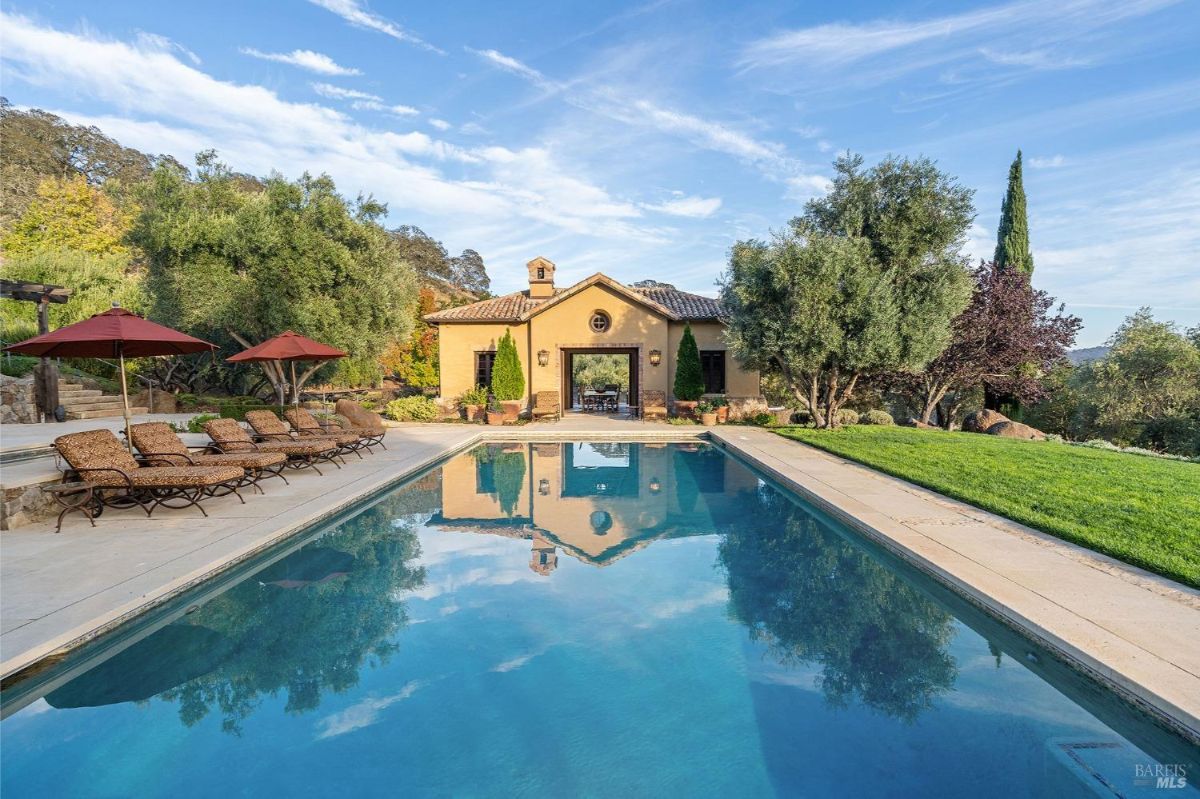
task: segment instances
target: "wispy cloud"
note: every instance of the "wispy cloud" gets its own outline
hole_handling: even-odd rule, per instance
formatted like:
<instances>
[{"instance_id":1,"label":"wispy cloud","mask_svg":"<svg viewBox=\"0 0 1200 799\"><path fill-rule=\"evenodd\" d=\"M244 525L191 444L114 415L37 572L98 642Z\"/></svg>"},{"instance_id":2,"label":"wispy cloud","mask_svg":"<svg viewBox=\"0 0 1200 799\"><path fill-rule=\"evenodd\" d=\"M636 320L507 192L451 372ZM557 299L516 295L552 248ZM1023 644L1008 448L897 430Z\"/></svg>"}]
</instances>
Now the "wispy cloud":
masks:
<instances>
[{"instance_id":1,"label":"wispy cloud","mask_svg":"<svg viewBox=\"0 0 1200 799\"><path fill-rule=\"evenodd\" d=\"M440 131L444 131L448 130L453 126L448 121L437 118L432 118L428 120L429 125Z\"/></svg>"},{"instance_id":2,"label":"wispy cloud","mask_svg":"<svg viewBox=\"0 0 1200 799\"><path fill-rule=\"evenodd\" d=\"M1032 157L1027 161L1031 167L1037 169L1057 168L1066 165L1066 159L1060 153L1049 157Z\"/></svg>"},{"instance_id":3,"label":"wispy cloud","mask_svg":"<svg viewBox=\"0 0 1200 799\"><path fill-rule=\"evenodd\" d=\"M317 721L317 736L319 740L339 736L372 725L377 722L381 712L389 707L410 697L428 682L416 680L408 683L398 692L389 696L368 698L340 712L325 717Z\"/></svg>"},{"instance_id":4,"label":"wispy cloud","mask_svg":"<svg viewBox=\"0 0 1200 799\"><path fill-rule=\"evenodd\" d=\"M1037 0L1023 1L921 20L875 20L860 24L830 23L804 28L779 31L745 45L736 63L743 69L792 68L813 81L823 80L825 75L856 65L871 65L855 73L861 79L871 81L894 78L914 70L983 58L993 64L1031 69L1060 69L1094 64L1104 49L1095 34L1130 18L1149 14L1180 0L1132 0L1118 4L1100 0L1067 0L1051 4ZM1102 43L1119 50L1120 38Z\"/></svg>"},{"instance_id":5,"label":"wispy cloud","mask_svg":"<svg viewBox=\"0 0 1200 799\"><path fill-rule=\"evenodd\" d=\"M404 29L396 23L370 11L357 0L309 0L314 4L336 14L354 26L377 31L400 41L409 43L438 54L445 55L444 51Z\"/></svg>"},{"instance_id":6,"label":"wispy cloud","mask_svg":"<svg viewBox=\"0 0 1200 799\"><path fill-rule=\"evenodd\" d=\"M328 83L315 82L310 85L316 93L326 98L342 100L364 100L382 102L383 97L358 90L344 88Z\"/></svg>"},{"instance_id":7,"label":"wispy cloud","mask_svg":"<svg viewBox=\"0 0 1200 799\"><path fill-rule=\"evenodd\" d=\"M219 80L180 60L176 55L141 41L123 42L46 27L24 17L0 12L6 43L0 54L7 78L48 90L81 95L120 110L119 114L92 116L62 111L71 121L98 125L125 144L152 152L168 151L180 158L217 144L227 159L249 172L297 174L318 164L350 191L368 191L410 214L438 215L451 230L470 226L521 231L525 240L567 231L593 239L614 238L643 243L665 241L662 231L639 222L643 212L634 203L613 195L565 162L561 155L544 146L462 148L415 131L380 130L359 124L342 112L316 103L288 102L268 88ZM383 104L376 94L318 83L313 89L334 100ZM454 178L442 173L441 164L456 164ZM475 244L487 256L485 243Z\"/></svg>"},{"instance_id":8,"label":"wispy cloud","mask_svg":"<svg viewBox=\"0 0 1200 799\"><path fill-rule=\"evenodd\" d=\"M309 50L296 49L288 53L270 53L261 51L251 47L244 47L239 49L242 54L263 60L286 64L320 74L332 76L356 76L362 74L360 70L339 65L330 57L324 54Z\"/></svg>"},{"instance_id":9,"label":"wispy cloud","mask_svg":"<svg viewBox=\"0 0 1200 799\"><path fill-rule=\"evenodd\" d=\"M718 211L723 203L720 197L704 198L696 196L681 196L656 204L642 204L641 208L674 216L697 218L708 218Z\"/></svg>"}]
</instances>

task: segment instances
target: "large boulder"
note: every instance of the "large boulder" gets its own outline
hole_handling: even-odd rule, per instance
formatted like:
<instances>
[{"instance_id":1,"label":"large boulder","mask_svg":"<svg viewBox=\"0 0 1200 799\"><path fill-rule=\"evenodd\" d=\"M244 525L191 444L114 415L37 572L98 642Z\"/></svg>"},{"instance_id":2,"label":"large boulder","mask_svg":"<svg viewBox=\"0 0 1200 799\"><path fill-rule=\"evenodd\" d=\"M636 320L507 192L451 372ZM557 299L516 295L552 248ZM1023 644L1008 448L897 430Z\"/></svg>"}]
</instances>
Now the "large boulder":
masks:
<instances>
[{"instance_id":1,"label":"large boulder","mask_svg":"<svg viewBox=\"0 0 1200 799\"><path fill-rule=\"evenodd\" d=\"M986 434L1002 437L1029 440L1045 440L1046 436L1043 432L1022 423L1005 420L992 425L986 430Z\"/></svg>"},{"instance_id":2,"label":"large boulder","mask_svg":"<svg viewBox=\"0 0 1200 799\"><path fill-rule=\"evenodd\" d=\"M1006 417L995 410L984 409L967 414L961 427L964 432L983 433L988 432L991 427L999 423L1011 421Z\"/></svg>"}]
</instances>

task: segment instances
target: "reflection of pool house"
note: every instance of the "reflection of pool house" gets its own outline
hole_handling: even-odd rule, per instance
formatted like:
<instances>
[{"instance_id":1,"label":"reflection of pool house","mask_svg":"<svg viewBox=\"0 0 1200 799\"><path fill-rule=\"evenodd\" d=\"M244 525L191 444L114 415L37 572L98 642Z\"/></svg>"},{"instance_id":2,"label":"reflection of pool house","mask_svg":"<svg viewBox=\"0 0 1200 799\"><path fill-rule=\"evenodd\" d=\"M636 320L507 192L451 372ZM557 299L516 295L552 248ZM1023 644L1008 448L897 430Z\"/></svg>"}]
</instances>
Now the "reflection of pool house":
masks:
<instances>
[{"instance_id":1,"label":"reflection of pool house","mask_svg":"<svg viewBox=\"0 0 1200 799\"><path fill-rule=\"evenodd\" d=\"M718 527L732 522L732 497L742 490L755 490L758 481L728 457L701 444L686 452L662 445L598 442L489 445L476 450L476 457L450 460L443 468L441 514L432 521L445 529L494 534L531 540L531 570L548 575L557 565L557 550L593 565L604 566L658 539L716 533Z\"/></svg>"},{"instance_id":2,"label":"reflection of pool house","mask_svg":"<svg viewBox=\"0 0 1200 799\"><path fill-rule=\"evenodd\" d=\"M566 409L582 407L586 388L577 378L576 360L596 355L615 356L622 364L620 405L637 405L641 390L660 391L670 399L675 373L676 355L685 325L690 325L698 345L706 393L728 397L735 411L749 401L760 403L759 373L743 369L727 352L720 303L715 299L682 291L666 284L646 280L629 286L598 273L564 289L554 285L555 264L541 257L528 262L529 286L526 290L432 313L425 320L439 327L440 394L446 399L455 398L477 385L489 385L498 341L507 329L512 332L525 375L526 403L538 392L559 391Z\"/></svg>"}]
</instances>

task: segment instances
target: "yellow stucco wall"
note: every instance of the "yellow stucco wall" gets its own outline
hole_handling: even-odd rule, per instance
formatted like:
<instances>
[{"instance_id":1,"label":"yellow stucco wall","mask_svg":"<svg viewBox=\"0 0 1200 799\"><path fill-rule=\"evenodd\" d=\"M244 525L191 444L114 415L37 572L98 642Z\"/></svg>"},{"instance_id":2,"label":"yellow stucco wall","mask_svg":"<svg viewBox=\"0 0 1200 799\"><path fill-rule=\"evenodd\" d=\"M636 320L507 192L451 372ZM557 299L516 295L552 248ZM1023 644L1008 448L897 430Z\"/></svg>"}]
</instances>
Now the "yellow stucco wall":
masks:
<instances>
[{"instance_id":1,"label":"yellow stucco wall","mask_svg":"<svg viewBox=\"0 0 1200 799\"><path fill-rule=\"evenodd\" d=\"M684 325L672 322L648 307L602 285L593 285L543 311L521 325L444 323L439 330L441 395L451 400L474 386L475 352L493 350L506 329L512 330L526 378L527 399L539 391L562 390L563 349L598 347L633 348L638 350L636 365L639 389L664 391L670 397L674 376L674 360ZM753 397L760 395L758 372L741 370L734 359L726 358L726 387L728 396ZM692 328L700 349L726 349L721 323L695 323ZM612 319L609 329L601 334L592 331L588 323L593 313L601 309ZM662 364L656 367L650 365L648 355L654 348L663 352ZM544 349L550 354L547 366L537 365L537 352Z\"/></svg>"}]
</instances>

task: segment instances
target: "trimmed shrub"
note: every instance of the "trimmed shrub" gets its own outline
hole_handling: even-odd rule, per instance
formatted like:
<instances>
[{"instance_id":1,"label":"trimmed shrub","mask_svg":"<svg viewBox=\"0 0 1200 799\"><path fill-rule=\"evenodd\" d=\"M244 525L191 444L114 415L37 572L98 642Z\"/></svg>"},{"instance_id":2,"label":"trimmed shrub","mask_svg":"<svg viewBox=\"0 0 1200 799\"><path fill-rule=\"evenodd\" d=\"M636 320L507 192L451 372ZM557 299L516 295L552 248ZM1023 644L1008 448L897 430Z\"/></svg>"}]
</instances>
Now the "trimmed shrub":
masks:
<instances>
[{"instance_id":1,"label":"trimmed shrub","mask_svg":"<svg viewBox=\"0 0 1200 799\"><path fill-rule=\"evenodd\" d=\"M855 425L859 423L860 415L854 410L843 408L836 413L837 425L841 426Z\"/></svg>"},{"instance_id":2,"label":"trimmed shrub","mask_svg":"<svg viewBox=\"0 0 1200 799\"><path fill-rule=\"evenodd\" d=\"M491 390L496 399L502 401L515 401L524 398L525 383L518 352L510 332L508 329L498 343L496 357L492 372Z\"/></svg>"},{"instance_id":3,"label":"trimmed shrub","mask_svg":"<svg viewBox=\"0 0 1200 799\"><path fill-rule=\"evenodd\" d=\"M210 421L221 417L216 414L200 414L189 419L186 426L187 432L192 433L201 433L205 432L204 425Z\"/></svg>"},{"instance_id":4,"label":"trimmed shrub","mask_svg":"<svg viewBox=\"0 0 1200 799\"><path fill-rule=\"evenodd\" d=\"M874 409L868 411L860 417L859 423L869 425L876 425L889 426L895 424L894 418L888 413L882 410Z\"/></svg>"},{"instance_id":5,"label":"trimmed shrub","mask_svg":"<svg viewBox=\"0 0 1200 799\"><path fill-rule=\"evenodd\" d=\"M749 417L747 420L752 425L763 427L774 425L776 420L774 414L766 412L758 412Z\"/></svg>"},{"instance_id":6,"label":"trimmed shrub","mask_svg":"<svg viewBox=\"0 0 1200 799\"><path fill-rule=\"evenodd\" d=\"M685 401L697 401L705 394L701 362L697 345L689 323L685 328L677 353L676 362L676 370L673 387L675 399Z\"/></svg>"},{"instance_id":7,"label":"trimmed shrub","mask_svg":"<svg viewBox=\"0 0 1200 799\"><path fill-rule=\"evenodd\" d=\"M387 404L384 415L391 419L398 421L429 421L436 420L440 415L440 410L434 400L421 396L412 396L393 400Z\"/></svg>"},{"instance_id":8,"label":"trimmed shrub","mask_svg":"<svg viewBox=\"0 0 1200 799\"><path fill-rule=\"evenodd\" d=\"M0 358L0 374L17 378L24 377L32 373L39 359L26 356L5 356Z\"/></svg>"}]
</instances>

